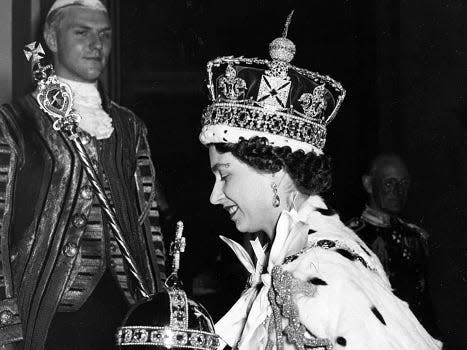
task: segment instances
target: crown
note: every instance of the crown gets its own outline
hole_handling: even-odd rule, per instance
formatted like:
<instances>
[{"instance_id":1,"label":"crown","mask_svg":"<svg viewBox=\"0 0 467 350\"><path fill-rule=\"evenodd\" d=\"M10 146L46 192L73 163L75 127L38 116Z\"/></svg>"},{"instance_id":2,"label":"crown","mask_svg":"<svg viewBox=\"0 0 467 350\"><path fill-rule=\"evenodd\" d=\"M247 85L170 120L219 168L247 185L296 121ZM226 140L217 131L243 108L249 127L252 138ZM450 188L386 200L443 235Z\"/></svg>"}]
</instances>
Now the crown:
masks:
<instances>
[{"instance_id":1,"label":"crown","mask_svg":"<svg viewBox=\"0 0 467 350\"><path fill-rule=\"evenodd\" d=\"M249 139L254 136L265 136L273 146L288 146L294 151L300 149L306 152L312 151L317 154L322 154L326 139L326 127L335 117L345 97L346 92L340 83L328 76L293 66L291 63L296 51L294 43L286 37L293 11L288 17L282 37L277 38L269 44L270 60L265 59L228 56L217 58L207 63L207 73L209 96L212 103L203 111L200 141L206 145L212 143L236 143L241 138Z\"/></svg>"},{"instance_id":2,"label":"crown","mask_svg":"<svg viewBox=\"0 0 467 350\"><path fill-rule=\"evenodd\" d=\"M183 290L176 286L158 293L147 300L140 301L132 307L130 313L124 321L124 325L116 330L116 344L122 348L130 346L134 349L138 346L142 348L153 347L161 349L184 349L215 350L219 347L219 337L215 334L213 322L209 314L202 305L188 298Z\"/></svg>"},{"instance_id":3,"label":"crown","mask_svg":"<svg viewBox=\"0 0 467 350\"><path fill-rule=\"evenodd\" d=\"M172 272L165 282L165 289L148 298L144 299L133 305L123 321L122 326L117 329L116 342L120 349L130 347L135 350L152 348L159 349L183 349L216 350L220 344L219 336L215 334L214 325L210 315L202 305L187 297L178 276L178 272L180 264L180 254L185 251L186 241L182 235L183 223L178 221L175 238L170 247L170 254L172 258Z\"/></svg>"}]
</instances>

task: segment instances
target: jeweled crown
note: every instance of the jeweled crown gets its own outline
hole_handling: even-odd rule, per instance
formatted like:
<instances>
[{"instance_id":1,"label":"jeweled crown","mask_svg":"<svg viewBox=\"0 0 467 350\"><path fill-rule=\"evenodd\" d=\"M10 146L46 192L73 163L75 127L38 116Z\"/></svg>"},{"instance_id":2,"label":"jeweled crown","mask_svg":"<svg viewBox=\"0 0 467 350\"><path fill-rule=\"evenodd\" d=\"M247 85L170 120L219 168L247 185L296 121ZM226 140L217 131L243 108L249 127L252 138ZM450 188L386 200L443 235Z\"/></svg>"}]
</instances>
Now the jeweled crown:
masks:
<instances>
[{"instance_id":1,"label":"jeweled crown","mask_svg":"<svg viewBox=\"0 0 467 350\"><path fill-rule=\"evenodd\" d=\"M215 350L219 348L219 336L215 334L214 325L211 317L202 305L187 297L178 276L180 261L180 255L185 249L186 242L182 235L183 225L180 221L177 225L175 240L171 245L170 252L172 256L172 272L165 282L165 289L133 305L123 321L122 326L117 329L116 342L120 349L125 349L129 347L134 350L143 349L154 349L159 350L174 349Z\"/></svg>"},{"instance_id":2,"label":"jeweled crown","mask_svg":"<svg viewBox=\"0 0 467 350\"><path fill-rule=\"evenodd\" d=\"M273 146L290 146L293 151L301 149L307 152L312 151L321 155L326 139L326 127L335 117L345 97L346 92L340 83L328 76L293 66L291 62L296 52L295 44L286 37L291 15L289 15L283 35L270 43L269 48L271 60L264 59L228 56L217 58L208 62L207 67L209 98L212 102L204 111L202 119L202 130L199 137L202 144L219 143L237 143L241 137L247 139L256 136L265 136Z\"/></svg>"}]
</instances>

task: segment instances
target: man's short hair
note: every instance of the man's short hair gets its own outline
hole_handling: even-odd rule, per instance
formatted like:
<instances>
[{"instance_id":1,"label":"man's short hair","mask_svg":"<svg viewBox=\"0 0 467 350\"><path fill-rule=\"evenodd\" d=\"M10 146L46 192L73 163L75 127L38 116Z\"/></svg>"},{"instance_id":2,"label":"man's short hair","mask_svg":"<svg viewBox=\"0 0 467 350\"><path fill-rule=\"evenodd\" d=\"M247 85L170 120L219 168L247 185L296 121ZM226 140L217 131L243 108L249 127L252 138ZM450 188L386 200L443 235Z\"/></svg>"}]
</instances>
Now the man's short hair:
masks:
<instances>
[{"instance_id":1,"label":"man's short hair","mask_svg":"<svg viewBox=\"0 0 467 350\"><path fill-rule=\"evenodd\" d=\"M369 163L366 171L366 175L373 176L375 175L377 169L379 169L382 165L387 163L390 162L398 163L402 165L403 167L407 169L407 167L403 158L399 155L395 153L389 152L387 153L382 153L377 155L373 158L371 159Z\"/></svg>"},{"instance_id":2,"label":"man's short hair","mask_svg":"<svg viewBox=\"0 0 467 350\"><path fill-rule=\"evenodd\" d=\"M44 34L49 31L51 30L55 30L56 31L59 27L63 19L65 14L63 10L66 8L58 8L49 13L46 19L44 27Z\"/></svg>"}]
</instances>

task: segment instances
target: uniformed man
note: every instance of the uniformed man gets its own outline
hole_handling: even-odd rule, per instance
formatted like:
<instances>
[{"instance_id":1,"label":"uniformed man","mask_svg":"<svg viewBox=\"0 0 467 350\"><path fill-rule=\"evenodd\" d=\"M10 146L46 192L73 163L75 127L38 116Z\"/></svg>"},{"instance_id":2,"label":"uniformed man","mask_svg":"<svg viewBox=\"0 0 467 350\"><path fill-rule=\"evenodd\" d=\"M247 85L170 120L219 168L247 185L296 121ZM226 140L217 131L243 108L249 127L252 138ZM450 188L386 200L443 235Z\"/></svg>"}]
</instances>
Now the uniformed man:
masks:
<instances>
[{"instance_id":1,"label":"uniformed man","mask_svg":"<svg viewBox=\"0 0 467 350\"><path fill-rule=\"evenodd\" d=\"M137 299L136 284L129 273L99 200L84 171L72 142L52 128L53 120L39 109L34 92L0 108L0 348L33 350L74 349L113 349L115 328L120 324L130 304ZM133 113L110 100L101 89L98 80L107 63L111 47L112 30L107 10L99 0L56 0L47 15L44 32L44 40L51 52L53 62L58 78L70 86L74 96L74 107L82 117L79 126L80 137L104 186L122 228L126 241L147 289L151 292L157 291L163 277L164 253L154 192L155 175L146 138L146 126Z\"/></svg>"},{"instance_id":2,"label":"uniformed man","mask_svg":"<svg viewBox=\"0 0 467 350\"><path fill-rule=\"evenodd\" d=\"M425 230L399 217L405 206L410 185L410 176L406 166L401 158L394 154L382 154L373 159L366 174L362 176L363 187L368 194L368 202L360 217L353 218L348 224L378 256L389 278L395 294L400 298L408 302L409 306L425 327L433 333L437 333L434 324L431 305L427 292L426 274L428 253L428 236Z\"/></svg>"}]
</instances>

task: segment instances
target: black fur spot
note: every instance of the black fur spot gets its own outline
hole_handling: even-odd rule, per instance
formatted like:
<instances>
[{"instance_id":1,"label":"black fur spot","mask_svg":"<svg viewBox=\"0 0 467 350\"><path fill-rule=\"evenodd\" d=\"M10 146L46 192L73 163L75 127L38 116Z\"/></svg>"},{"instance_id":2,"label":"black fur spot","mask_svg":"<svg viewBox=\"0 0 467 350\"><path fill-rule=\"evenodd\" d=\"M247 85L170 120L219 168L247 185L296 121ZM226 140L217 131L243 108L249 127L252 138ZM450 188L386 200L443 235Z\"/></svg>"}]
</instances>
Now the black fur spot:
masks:
<instances>
[{"instance_id":1,"label":"black fur spot","mask_svg":"<svg viewBox=\"0 0 467 350\"><path fill-rule=\"evenodd\" d=\"M320 208L316 208L316 212L317 211L321 214L325 216L331 216L336 214L336 212L332 209L326 209Z\"/></svg>"},{"instance_id":2,"label":"black fur spot","mask_svg":"<svg viewBox=\"0 0 467 350\"><path fill-rule=\"evenodd\" d=\"M376 307L374 306L372 306L371 310L373 313L378 319L382 324L386 325L386 323L383 317Z\"/></svg>"},{"instance_id":3,"label":"black fur spot","mask_svg":"<svg viewBox=\"0 0 467 350\"><path fill-rule=\"evenodd\" d=\"M366 248L361 245L360 246L365 253L369 256L371 256L371 255Z\"/></svg>"},{"instance_id":4,"label":"black fur spot","mask_svg":"<svg viewBox=\"0 0 467 350\"><path fill-rule=\"evenodd\" d=\"M336 341L337 344L342 346L346 346L347 342L345 338L343 337L338 337L337 336Z\"/></svg>"},{"instance_id":5,"label":"black fur spot","mask_svg":"<svg viewBox=\"0 0 467 350\"><path fill-rule=\"evenodd\" d=\"M317 246L327 249L335 247L336 243L330 240L321 240L317 242Z\"/></svg>"},{"instance_id":6,"label":"black fur spot","mask_svg":"<svg viewBox=\"0 0 467 350\"><path fill-rule=\"evenodd\" d=\"M366 268L368 268L368 265L366 261L360 256L349 251L348 250L339 248L340 249L336 249L335 251L340 254L344 257L352 261L356 261L357 260Z\"/></svg>"},{"instance_id":7,"label":"black fur spot","mask_svg":"<svg viewBox=\"0 0 467 350\"><path fill-rule=\"evenodd\" d=\"M323 280L317 277L314 277L309 280L310 283L316 285L328 285L326 284L328 283Z\"/></svg>"},{"instance_id":8,"label":"black fur spot","mask_svg":"<svg viewBox=\"0 0 467 350\"><path fill-rule=\"evenodd\" d=\"M317 232L315 231L317 230L310 229L308 232L309 235Z\"/></svg>"},{"instance_id":9,"label":"black fur spot","mask_svg":"<svg viewBox=\"0 0 467 350\"><path fill-rule=\"evenodd\" d=\"M300 255L297 254L289 256L284 259L284 264L285 264L295 261L298 257Z\"/></svg>"},{"instance_id":10,"label":"black fur spot","mask_svg":"<svg viewBox=\"0 0 467 350\"><path fill-rule=\"evenodd\" d=\"M357 256L357 259L362 263L364 267L368 268L367 262L361 257L359 256Z\"/></svg>"},{"instance_id":11,"label":"black fur spot","mask_svg":"<svg viewBox=\"0 0 467 350\"><path fill-rule=\"evenodd\" d=\"M357 259L356 255L352 254L352 253L345 249L336 249L335 251L343 256L348 259L352 261L355 261Z\"/></svg>"}]
</instances>

